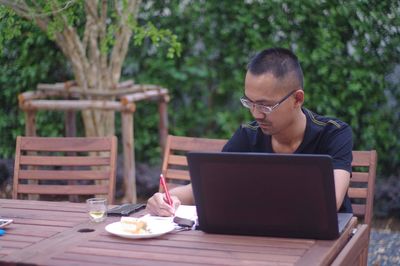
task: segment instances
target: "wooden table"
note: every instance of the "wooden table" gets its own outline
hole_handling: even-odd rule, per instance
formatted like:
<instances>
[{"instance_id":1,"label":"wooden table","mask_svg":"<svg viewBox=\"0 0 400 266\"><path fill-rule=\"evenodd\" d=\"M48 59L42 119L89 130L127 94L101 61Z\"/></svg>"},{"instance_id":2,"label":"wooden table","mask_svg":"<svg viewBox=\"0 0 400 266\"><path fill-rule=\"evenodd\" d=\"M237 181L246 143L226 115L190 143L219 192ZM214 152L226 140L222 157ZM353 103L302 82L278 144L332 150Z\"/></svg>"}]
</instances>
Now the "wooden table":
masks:
<instances>
[{"instance_id":1,"label":"wooden table","mask_svg":"<svg viewBox=\"0 0 400 266\"><path fill-rule=\"evenodd\" d=\"M331 263L349 240L353 229L356 225L356 218L353 219L339 239L331 241L247 236L240 236L209 234L199 231L187 231L175 232L151 239L125 239L110 234L103 229L107 224L118 221L119 217L108 217L105 222L97 224L90 223L86 211L85 204L76 203L21 200L0 199L0 217L11 218L15 221L6 228L6 234L0 237L0 262L23 263L41 265L110 265L114 264L123 265L327 265ZM83 233L78 231L87 227L96 231Z\"/></svg>"}]
</instances>

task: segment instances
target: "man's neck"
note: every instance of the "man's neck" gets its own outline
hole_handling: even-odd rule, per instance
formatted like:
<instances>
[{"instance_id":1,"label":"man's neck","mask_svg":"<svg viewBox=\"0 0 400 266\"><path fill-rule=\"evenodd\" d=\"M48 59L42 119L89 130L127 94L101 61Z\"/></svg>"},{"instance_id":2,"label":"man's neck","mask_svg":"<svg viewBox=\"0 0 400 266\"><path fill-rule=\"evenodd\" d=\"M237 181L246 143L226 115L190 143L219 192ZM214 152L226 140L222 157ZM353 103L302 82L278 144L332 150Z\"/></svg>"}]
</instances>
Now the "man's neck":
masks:
<instances>
[{"instance_id":1,"label":"man's neck","mask_svg":"<svg viewBox=\"0 0 400 266\"><path fill-rule=\"evenodd\" d=\"M271 137L272 145L274 152L279 153L294 153L302 142L304 137L306 126L306 117L304 113L300 110L297 117L294 119L294 123L289 127L283 131Z\"/></svg>"}]
</instances>

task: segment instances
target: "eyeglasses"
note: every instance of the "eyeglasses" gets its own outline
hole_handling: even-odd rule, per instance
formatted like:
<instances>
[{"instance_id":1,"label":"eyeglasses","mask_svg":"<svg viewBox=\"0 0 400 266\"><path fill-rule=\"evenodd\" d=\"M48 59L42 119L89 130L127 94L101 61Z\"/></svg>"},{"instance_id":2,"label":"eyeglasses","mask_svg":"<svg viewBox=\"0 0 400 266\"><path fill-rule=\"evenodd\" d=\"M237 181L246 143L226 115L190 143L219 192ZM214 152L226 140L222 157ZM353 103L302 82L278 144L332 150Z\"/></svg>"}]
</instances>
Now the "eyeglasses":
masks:
<instances>
[{"instance_id":1,"label":"eyeglasses","mask_svg":"<svg viewBox=\"0 0 400 266\"><path fill-rule=\"evenodd\" d=\"M255 109L260 112L265 114L269 114L271 113L281 104L293 94L293 93L298 90L293 90L283 98L274 105L273 106L269 106L261 104L258 104L251 101L245 96L241 97L240 100L243 106L251 110L252 111Z\"/></svg>"}]
</instances>

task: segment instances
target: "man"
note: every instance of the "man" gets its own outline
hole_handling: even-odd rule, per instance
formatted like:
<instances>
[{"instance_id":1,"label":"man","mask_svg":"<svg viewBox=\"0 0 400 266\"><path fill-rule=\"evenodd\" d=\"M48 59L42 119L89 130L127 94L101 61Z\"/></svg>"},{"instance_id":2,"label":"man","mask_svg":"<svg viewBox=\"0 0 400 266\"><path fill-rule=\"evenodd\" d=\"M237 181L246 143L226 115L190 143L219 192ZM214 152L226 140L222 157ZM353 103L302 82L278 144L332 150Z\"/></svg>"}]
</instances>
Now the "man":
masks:
<instances>
[{"instance_id":1,"label":"man","mask_svg":"<svg viewBox=\"0 0 400 266\"><path fill-rule=\"evenodd\" d=\"M242 125L223 148L223 152L257 152L282 153L329 154L333 159L334 177L337 208L339 212L352 212L350 201L347 195L351 172L352 150L352 132L350 127L343 122L333 118L329 118L318 115L302 107L304 101L303 80L303 73L297 58L291 51L281 48L264 49L250 60L245 79L245 95L240 99L243 106L249 109L255 120L247 125ZM192 189L190 183L189 185L176 188L170 191L173 199L174 208L165 203L165 196L161 193L157 193L148 200L147 208L151 214L166 216L173 215L175 208L181 204L194 204Z\"/></svg>"}]
</instances>

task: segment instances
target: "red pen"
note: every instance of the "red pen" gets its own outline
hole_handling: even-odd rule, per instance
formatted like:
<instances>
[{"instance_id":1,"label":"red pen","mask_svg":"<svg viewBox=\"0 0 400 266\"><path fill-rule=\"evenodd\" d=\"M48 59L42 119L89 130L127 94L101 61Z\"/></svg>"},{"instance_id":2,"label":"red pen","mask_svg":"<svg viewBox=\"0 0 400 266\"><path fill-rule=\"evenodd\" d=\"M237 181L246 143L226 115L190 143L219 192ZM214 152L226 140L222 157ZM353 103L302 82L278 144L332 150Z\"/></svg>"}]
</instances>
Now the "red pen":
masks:
<instances>
[{"instance_id":1,"label":"red pen","mask_svg":"<svg viewBox=\"0 0 400 266\"><path fill-rule=\"evenodd\" d=\"M166 196L167 202L171 207L173 207L173 203L169 193L168 188L166 184L165 178L164 178L163 174L160 174L160 183L164 191Z\"/></svg>"}]
</instances>

